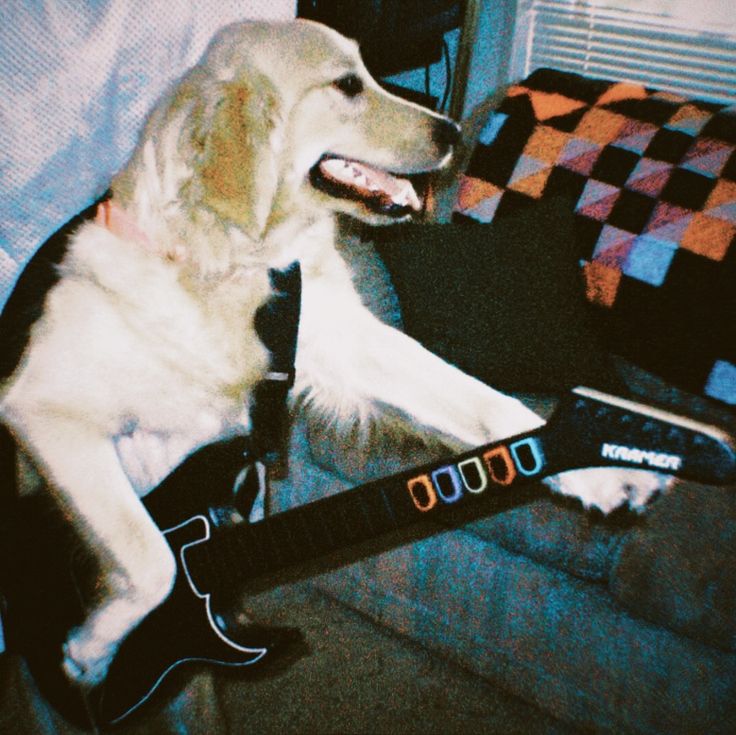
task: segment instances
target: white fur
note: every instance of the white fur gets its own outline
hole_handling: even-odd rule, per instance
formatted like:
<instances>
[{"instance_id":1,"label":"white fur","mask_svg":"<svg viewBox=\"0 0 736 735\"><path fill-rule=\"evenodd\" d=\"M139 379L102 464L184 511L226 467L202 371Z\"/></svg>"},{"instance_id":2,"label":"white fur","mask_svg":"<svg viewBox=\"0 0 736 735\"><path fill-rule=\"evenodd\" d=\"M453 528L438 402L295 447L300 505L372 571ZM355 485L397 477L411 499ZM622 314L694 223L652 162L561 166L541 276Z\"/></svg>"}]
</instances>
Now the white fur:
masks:
<instances>
[{"instance_id":1,"label":"white fur","mask_svg":"<svg viewBox=\"0 0 736 735\"><path fill-rule=\"evenodd\" d=\"M300 22L285 24L246 24L227 27L214 41L204 59L153 112L135 154L113 183L114 198L146 238L120 236L96 223L85 224L73 238L60 281L52 290L19 367L3 388L1 413L22 447L104 563L103 594L64 647L67 675L88 685L100 681L120 641L170 591L176 567L169 549L138 499L190 451L210 441L249 429L246 407L250 392L267 367L267 354L253 329L253 313L269 294L267 270L300 259L304 283L295 393L310 410L342 427L385 421L442 437L448 447L460 449L534 428L543 421L516 401L463 374L399 332L381 323L365 309L353 286L351 272L335 247L334 212L339 211L376 223L384 220L358 203L326 196L308 184L308 170L328 151L390 170L411 173L437 169L452 153L431 137L440 116L384 93L368 75L353 43L317 24ZM607 511L627 500L633 474L607 472L590 484L580 473L557 487ZM354 99L345 97L331 82L350 71L362 77L366 91ZM633 499L635 506L645 502L648 491Z\"/></svg>"}]
</instances>

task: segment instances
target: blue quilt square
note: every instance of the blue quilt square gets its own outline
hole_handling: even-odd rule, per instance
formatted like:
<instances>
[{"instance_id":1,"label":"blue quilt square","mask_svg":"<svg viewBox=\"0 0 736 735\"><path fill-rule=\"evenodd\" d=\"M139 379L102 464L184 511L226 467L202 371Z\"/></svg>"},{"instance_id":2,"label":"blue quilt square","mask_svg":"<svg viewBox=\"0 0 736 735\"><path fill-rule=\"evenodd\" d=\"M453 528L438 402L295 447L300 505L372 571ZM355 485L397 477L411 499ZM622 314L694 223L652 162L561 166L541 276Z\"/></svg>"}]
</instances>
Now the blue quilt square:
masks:
<instances>
[{"instance_id":1,"label":"blue quilt square","mask_svg":"<svg viewBox=\"0 0 736 735\"><path fill-rule=\"evenodd\" d=\"M736 405L736 365L730 362L723 360L717 360L709 377L706 385L705 394L732 405Z\"/></svg>"},{"instance_id":2,"label":"blue quilt square","mask_svg":"<svg viewBox=\"0 0 736 735\"><path fill-rule=\"evenodd\" d=\"M677 249L676 244L671 241L661 240L646 234L637 237L622 269L623 273L628 276L655 286L660 286L664 281Z\"/></svg>"}]
</instances>

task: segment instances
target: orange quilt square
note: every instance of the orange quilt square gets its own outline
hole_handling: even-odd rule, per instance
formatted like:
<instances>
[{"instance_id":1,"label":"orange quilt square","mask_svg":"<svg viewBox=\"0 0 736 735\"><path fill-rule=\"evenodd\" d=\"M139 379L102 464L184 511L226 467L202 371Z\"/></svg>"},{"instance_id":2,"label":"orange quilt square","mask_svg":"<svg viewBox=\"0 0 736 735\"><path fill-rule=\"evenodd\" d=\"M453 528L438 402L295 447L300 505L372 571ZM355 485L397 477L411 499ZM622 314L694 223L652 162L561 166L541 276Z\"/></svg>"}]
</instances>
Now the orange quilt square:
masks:
<instances>
[{"instance_id":1,"label":"orange quilt square","mask_svg":"<svg viewBox=\"0 0 736 735\"><path fill-rule=\"evenodd\" d=\"M681 241L681 246L685 249L716 261L722 261L736 232L736 225L721 219L711 217L700 212L696 212L688 226Z\"/></svg>"},{"instance_id":2,"label":"orange quilt square","mask_svg":"<svg viewBox=\"0 0 736 735\"><path fill-rule=\"evenodd\" d=\"M614 141L628 120L625 116L603 109L592 107L581 119L575 131L578 136L601 145L605 145Z\"/></svg>"},{"instance_id":3,"label":"orange quilt square","mask_svg":"<svg viewBox=\"0 0 736 735\"><path fill-rule=\"evenodd\" d=\"M566 133L545 125L538 125L531 135L525 147L524 153L528 155L551 164L556 163L562 150L571 137L570 133Z\"/></svg>"},{"instance_id":4,"label":"orange quilt square","mask_svg":"<svg viewBox=\"0 0 736 735\"><path fill-rule=\"evenodd\" d=\"M616 298L622 278L620 269L595 261L584 263L583 269L586 286L586 296L589 302L608 308L612 307Z\"/></svg>"}]
</instances>

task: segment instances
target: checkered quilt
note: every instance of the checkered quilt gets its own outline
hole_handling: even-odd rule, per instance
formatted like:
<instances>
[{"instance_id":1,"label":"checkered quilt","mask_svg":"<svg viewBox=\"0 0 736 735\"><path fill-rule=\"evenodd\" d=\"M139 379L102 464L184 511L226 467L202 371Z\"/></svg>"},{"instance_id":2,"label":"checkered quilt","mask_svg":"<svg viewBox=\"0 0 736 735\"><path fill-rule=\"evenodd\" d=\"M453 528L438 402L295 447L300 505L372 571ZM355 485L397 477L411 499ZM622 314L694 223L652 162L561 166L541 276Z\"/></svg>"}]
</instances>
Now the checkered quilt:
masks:
<instances>
[{"instance_id":1,"label":"checkered quilt","mask_svg":"<svg viewBox=\"0 0 736 735\"><path fill-rule=\"evenodd\" d=\"M596 80L542 68L508 91L503 103L489 117L461 184L455 218L487 222L543 197L565 195L575 208L577 233L588 298L596 310L611 349L684 388L736 405L736 108L694 100L632 84Z\"/></svg>"}]
</instances>

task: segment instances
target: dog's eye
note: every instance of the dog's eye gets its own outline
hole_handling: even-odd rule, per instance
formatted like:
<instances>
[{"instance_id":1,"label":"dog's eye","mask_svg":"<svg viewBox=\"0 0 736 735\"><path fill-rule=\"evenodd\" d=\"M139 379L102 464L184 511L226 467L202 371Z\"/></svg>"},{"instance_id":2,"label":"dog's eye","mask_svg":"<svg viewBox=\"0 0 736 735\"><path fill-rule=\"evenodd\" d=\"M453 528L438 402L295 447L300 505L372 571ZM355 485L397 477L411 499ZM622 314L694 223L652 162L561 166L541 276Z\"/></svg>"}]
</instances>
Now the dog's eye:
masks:
<instances>
[{"instance_id":1,"label":"dog's eye","mask_svg":"<svg viewBox=\"0 0 736 735\"><path fill-rule=\"evenodd\" d=\"M350 73L343 76L333 82L333 86L346 96L351 98L357 96L363 91L364 87L362 80L355 74Z\"/></svg>"}]
</instances>

